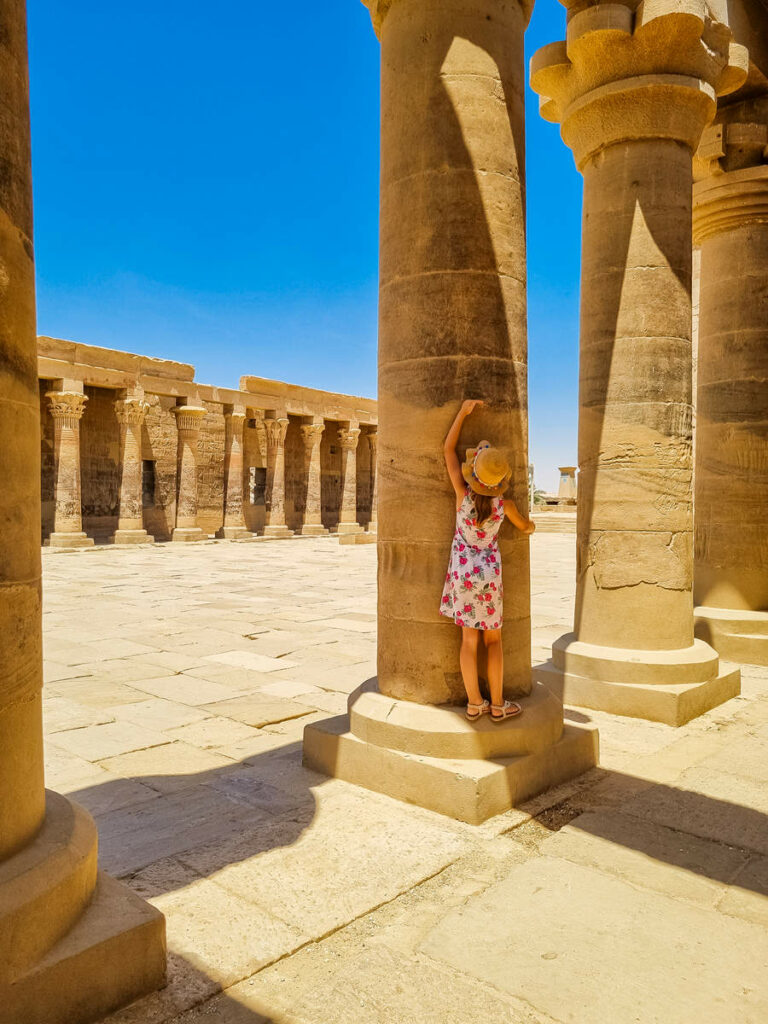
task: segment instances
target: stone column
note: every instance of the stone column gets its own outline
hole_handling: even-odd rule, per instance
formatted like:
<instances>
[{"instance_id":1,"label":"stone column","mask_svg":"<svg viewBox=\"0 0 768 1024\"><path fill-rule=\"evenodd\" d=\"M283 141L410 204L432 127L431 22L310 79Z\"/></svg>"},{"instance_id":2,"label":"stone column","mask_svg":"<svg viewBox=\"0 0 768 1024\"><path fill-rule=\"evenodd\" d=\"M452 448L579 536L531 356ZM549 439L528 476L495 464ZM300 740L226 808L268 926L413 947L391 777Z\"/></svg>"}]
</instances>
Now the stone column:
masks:
<instances>
[{"instance_id":1,"label":"stone column","mask_svg":"<svg viewBox=\"0 0 768 1024\"><path fill-rule=\"evenodd\" d=\"M80 440L80 424L88 398L80 391L63 390L47 392L50 405L50 412L54 420L55 498L54 532L50 536L49 542L50 546L73 548L93 545L94 541L82 531Z\"/></svg>"},{"instance_id":2,"label":"stone column","mask_svg":"<svg viewBox=\"0 0 768 1024\"><path fill-rule=\"evenodd\" d=\"M0 492L0 909L0 1017L3 1021L75 1024L96 1020L163 983L165 967L163 917L122 885L97 872L97 832L92 818L78 805L44 788L41 700L42 658L40 528L40 407L37 369L25 3L21 0L1 0L0 5L0 92L3 98L0 131L3 168L0 196L0 448L4 462ZM56 430L76 431L76 418L63 425L68 412L61 412ZM94 964L105 964L108 969L95 971Z\"/></svg>"},{"instance_id":3,"label":"stone column","mask_svg":"<svg viewBox=\"0 0 768 1024\"><path fill-rule=\"evenodd\" d=\"M273 538L283 538L292 536L294 532L287 527L285 517L285 440L289 423L287 416L265 417L264 423L266 432L267 450L266 517L264 535Z\"/></svg>"},{"instance_id":4,"label":"stone column","mask_svg":"<svg viewBox=\"0 0 768 1024\"><path fill-rule=\"evenodd\" d=\"M246 527L244 515L243 446L243 436L246 414L243 410L234 409L225 413L224 501L224 520L222 528L217 532L217 536L226 539L236 540L249 538L253 535Z\"/></svg>"},{"instance_id":5,"label":"stone column","mask_svg":"<svg viewBox=\"0 0 768 1024\"><path fill-rule=\"evenodd\" d=\"M115 544L133 544L150 543L154 540L143 527L142 478L142 428L149 406L142 395L132 395L116 401L115 406L121 433L121 467L118 527L113 538Z\"/></svg>"},{"instance_id":6,"label":"stone column","mask_svg":"<svg viewBox=\"0 0 768 1024\"><path fill-rule=\"evenodd\" d=\"M373 429L368 432L367 436L370 449L371 467L370 471L371 477L371 516L368 528L370 533L377 533L378 487L377 456L377 450L378 434L376 429Z\"/></svg>"},{"instance_id":7,"label":"stone column","mask_svg":"<svg viewBox=\"0 0 768 1024\"><path fill-rule=\"evenodd\" d=\"M341 478L342 490L338 531L340 535L362 533L362 528L357 521L357 447L361 431L359 427L349 427L338 429L338 436L341 449Z\"/></svg>"},{"instance_id":8,"label":"stone column","mask_svg":"<svg viewBox=\"0 0 768 1024\"><path fill-rule=\"evenodd\" d=\"M305 760L321 770L468 821L479 821L595 763L594 734L563 726L562 705L544 685L530 683L529 539L511 528L502 531L503 570L510 582L504 606L505 693L524 698L524 715L503 727L468 722L449 705L466 700L459 667L460 629L438 613L456 517L455 496L444 467L443 442L463 398L482 398L486 405L468 421L463 446L488 438L505 451L514 472L509 496L523 513L527 506L527 355L524 187L524 33L531 7L508 0L367 0L382 47L379 348L378 679L350 697L349 731L342 735L317 723L305 729Z\"/></svg>"},{"instance_id":9,"label":"stone column","mask_svg":"<svg viewBox=\"0 0 768 1024\"><path fill-rule=\"evenodd\" d=\"M577 495L577 488L576 477L577 467L567 466L569 467L559 467L560 478L558 492L558 499L561 501L570 501L575 502Z\"/></svg>"},{"instance_id":10,"label":"stone column","mask_svg":"<svg viewBox=\"0 0 768 1024\"><path fill-rule=\"evenodd\" d=\"M322 475L321 456L321 441L325 426L324 421L320 420L312 423L302 425L301 430L304 447L305 493L304 518L300 533L311 536L326 535L329 531L323 526L322 519L321 484Z\"/></svg>"},{"instance_id":11,"label":"stone column","mask_svg":"<svg viewBox=\"0 0 768 1024\"><path fill-rule=\"evenodd\" d=\"M205 408L186 405L174 408L177 421L178 439L176 525L172 535L172 541L179 542L197 541L205 539L205 535L197 524L198 497L197 492L197 466L199 431L206 413Z\"/></svg>"},{"instance_id":12,"label":"stone column","mask_svg":"<svg viewBox=\"0 0 768 1024\"><path fill-rule=\"evenodd\" d=\"M697 635L713 644L723 659L768 666L768 164L768 96L723 109L721 122L706 132L698 154L707 160L709 174L694 187L694 240L701 250L701 275L696 440L694 597Z\"/></svg>"},{"instance_id":13,"label":"stone column","mask_svg":"<svg viewBox=\"0 0 768 1024\"><path fill-rule=\"evenodd\" d=\"M636 8L607 3L578 10L568 20L568 41L543 48L532 58L532 86L541 96L541 113L558 122L584 179L581 309L577 603L574 632L555 642L551 667L544 674L568 702L679 725L739 692L739 673L720 674L716 651L693 637L691 443L691 219L692 153L716 108L716 95L739 87L746 74L746 52L732 44L729 29L713 23L702 0L682 8L672 0Z\"/></svg>"}]
</instances>

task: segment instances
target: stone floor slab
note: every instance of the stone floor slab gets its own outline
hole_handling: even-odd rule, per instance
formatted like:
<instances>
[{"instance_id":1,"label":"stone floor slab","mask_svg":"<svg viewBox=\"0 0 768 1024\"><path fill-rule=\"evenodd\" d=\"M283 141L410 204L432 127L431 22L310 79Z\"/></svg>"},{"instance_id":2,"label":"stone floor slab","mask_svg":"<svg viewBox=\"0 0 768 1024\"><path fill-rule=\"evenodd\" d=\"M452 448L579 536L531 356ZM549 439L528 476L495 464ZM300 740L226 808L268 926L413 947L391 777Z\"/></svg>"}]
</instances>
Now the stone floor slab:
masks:
<instances>
[{"instance_id":1,"label":"stone floor slab","mask_svg":"<svg viewBox=\"0 0 768 1024\"><path fill-rule=\"evenodd\" d=\"M541 856L511 871L510 877L446 916L421 946L424 954L487 982L504 993L525 997L535 1009L572 1024L610 1021L614 1024L721 1024L725 1020L737 1020L742 1024L758 1024L768 1016L768 993L763 966L768 957L768 935L755 925L646 890L597 870L558 859ZM742 950L751 950L746 963Z\"/></svg>"}]
</instances>

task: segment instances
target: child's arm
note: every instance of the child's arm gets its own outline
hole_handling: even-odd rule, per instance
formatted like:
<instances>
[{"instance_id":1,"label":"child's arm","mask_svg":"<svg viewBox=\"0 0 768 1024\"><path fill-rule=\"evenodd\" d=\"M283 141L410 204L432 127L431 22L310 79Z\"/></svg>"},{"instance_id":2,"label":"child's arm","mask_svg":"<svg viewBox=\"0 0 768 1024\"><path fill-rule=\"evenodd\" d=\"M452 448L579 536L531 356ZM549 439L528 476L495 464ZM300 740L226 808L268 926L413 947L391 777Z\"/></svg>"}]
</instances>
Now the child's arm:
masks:
<instances>
[{"instance_id":1,"label":"child's arm","mask_svg":"<svg viewBox=\"0 0 768 1024\"><path fill-rule=\"evenodd\" d=\"M523 518L520 514L514 502L510 499L504 499L504 513L517 529L526 534L532 534L535 530L535 525L530 518Z\"/></svg>"},{"instance_id":2,"label":"child's arm","mask_svg":"<svg viewBox=\"0 0 768 1024\"><path fill-rule=\"evenodd\" d=\"M461 429L465 420L476 407L483 405L482 400L465 400L456 416L444 442L444 454L446 467L458 501L463 499L466 486L461 470L461 465L456 450Z\"/></svg>"}]
</instances>

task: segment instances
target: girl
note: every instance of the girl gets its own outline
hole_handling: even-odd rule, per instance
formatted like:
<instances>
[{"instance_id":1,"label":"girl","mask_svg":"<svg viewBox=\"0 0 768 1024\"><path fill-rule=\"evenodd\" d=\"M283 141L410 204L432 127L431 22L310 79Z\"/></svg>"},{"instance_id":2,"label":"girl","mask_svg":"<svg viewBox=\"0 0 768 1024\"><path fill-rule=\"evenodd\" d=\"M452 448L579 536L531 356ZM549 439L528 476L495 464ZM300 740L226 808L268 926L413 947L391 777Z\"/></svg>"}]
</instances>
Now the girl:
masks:
<instances>
[{"instance_id":1,"label":"girl","mask_svg":"<svg viewBox=\"0 0 768 1024\"><path fill-rule=\"evenodd\" d=\"M497 536L505 516L523 533L530 534L536 529L532 521L520 515L513 501L500 498L508 485L511 473L508 463L499 450L484 440L467 452L467 461L461 466L455 449L463 423L475 408L484 404L478 400L468 400L463 403L445 440L444 449L446 467L456 494L456 526L440 609L442 614L453 619L462 630L460 666L468 701L466 716L472 722L488 712L494 722L502 722L523 713L520 704L503 699L503 656L501 637L503 589L500 557ZM477 655L480 632L486 645L490 701L483 699L478 684Z\"/></svg>"}]
</instances>

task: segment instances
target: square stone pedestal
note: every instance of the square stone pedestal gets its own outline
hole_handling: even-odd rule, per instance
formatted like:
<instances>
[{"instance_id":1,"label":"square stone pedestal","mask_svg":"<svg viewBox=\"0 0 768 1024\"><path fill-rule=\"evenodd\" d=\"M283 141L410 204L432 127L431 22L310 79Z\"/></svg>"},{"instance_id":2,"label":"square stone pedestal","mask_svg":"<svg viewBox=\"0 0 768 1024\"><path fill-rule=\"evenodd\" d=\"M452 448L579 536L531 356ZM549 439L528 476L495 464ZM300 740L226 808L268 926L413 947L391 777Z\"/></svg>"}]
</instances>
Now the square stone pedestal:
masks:
<instances>
[{"instance_id":1,"label":"square stone pedestal","mask_svg":"<svg viewBox=\"0 0 768 1024\"><path fill-rule=\"evenodd\" d=\"M341 534L339 537L339 544L343 545L366 544L374 544L378 541L376 532L368 532L364 532L349 534Z\"/></svg>"},{"instance_id":2,"label":"square stone pedestal","mask_svg":"<svg viewBox=\"0 0 768 1024\"><path fill-rule=\"evenodd\" d=\"M740 670L735 665L721 665L715 651L701 640L695 640L691 647L673 651L650 651L603 647L576 641L574 634L566 634L553 644L553 659L533 669L534 678L545 685L564 703L662 723L673 726L680 726L740 693Z\"/></svg>"},{"instance_id":3,"label":"square stone pedestal","mask_svg":"<svg viewBox=\"0 0 768 1024\"><path fill-rule=\"evenodd\" d=\"M238 526L223 526L216 532L215 536L220 539L235 540L250 540L254 535L247 528Z\"/></svg>"},{"instance_id":4,"label":"square stone pedestal","mask_svg":"<svg viewBox=\"0 0 768 1024\"><path fill-rule=\"evenodd\" d=\"M199 528L180 528L178 527L173 530L171 538L172 542L195 542L207 539L207 535Z\"/></svg>"},{"instance_id":5,"label":"square stone pedestal","mask_svg":"<svg viewBox=\"0 0 768 1024\"><path fill-rule=\"evenodd\" d=\"M330 531L327 528L320 524L305 524L300 528L299 533L302 536L328 536Z\"/></svg>"},{"instance_id":6,"label":"square stone pedestal","mask_svg":"<svg viewBox=\"0 0 768 1024\"><path fill-rule=\"evenodd\" d=\"M61 548L71 548L90 547L94 545L94 539L88 536L84 532L74 533L54 533L50 534L49 538L45 542L45 546Z\"/></svg>"},{"instance_id":7,"label":"square stone pedestal","mask_svg":"<svg viewBox=\"0 0 768 1024\"><path fill-rule=\"evenodd\" d=\"M141 544L154 543L154 537L145 530L116 530L112 538L113 544Z\"/></svg>"},{"instance_id":8,"label":"square stone pedestal","mask_svg":"<svg viewBox=\"0 0 768 1024\"><path fill-rule=\"evenodd\" d=\"M304 733L304 764L317 771L472 824L479 824L543 791L580 774L598 763L598 735L595 727L564 725L561 705L545 686L535 683L531 695L520 699L525 712L518 718L496 725L486 716L474 723L466 720L463 708L417 704L380 695L375 680L370 680L349 697L349 714L306 726Z\"/></svg>"},{"instance_id":9,"label":"square stone pedestal","mask_svg":"<svg viewBox=\"0 0 768 1024\"><path fill-rule=\"evenodd\" d=\"M89 1024L132 1001L163 986L166 979L165 921L163 915L122 883L97 870L97 833L93 820L84 809L60 795L48 791L44 824L31 844L0 864L0 1024Z\"/></svg>"},{"instance_id":10,"label":"square stone pedestal","mask_svg":"<svg viewBox=\"0 0 768 1024\"><path fill-rule=\"evenodd\" d=\"M356 535L363 532L363 528L359 523L339 522L336 527L336 531L339 536L346 535Z\"/></svg>"},{"instance_id":11,"label":"square stone pedestal","mask_svg":"<svg viewBox=\"0 0 768 1024\"><path fill-rule=\"evenodd\" d=\"M723 659L733 662L755 665L768 666L768 612L700 606L694 609L695 632L697 637L711 645Z\"/></svg>"},{"instance_id":12,"label":"square stone pedestal","mask_svg":"<svg viewBox=\"0 0 768 1024\"><path fill-rule=\"evenodd\" d=\"M274 539L287 539L293 537L294 535L293 531L284 525L268 525L264 527L263 537Z\"/></svg>"}]
</instances>

